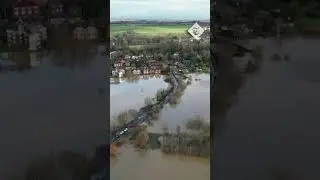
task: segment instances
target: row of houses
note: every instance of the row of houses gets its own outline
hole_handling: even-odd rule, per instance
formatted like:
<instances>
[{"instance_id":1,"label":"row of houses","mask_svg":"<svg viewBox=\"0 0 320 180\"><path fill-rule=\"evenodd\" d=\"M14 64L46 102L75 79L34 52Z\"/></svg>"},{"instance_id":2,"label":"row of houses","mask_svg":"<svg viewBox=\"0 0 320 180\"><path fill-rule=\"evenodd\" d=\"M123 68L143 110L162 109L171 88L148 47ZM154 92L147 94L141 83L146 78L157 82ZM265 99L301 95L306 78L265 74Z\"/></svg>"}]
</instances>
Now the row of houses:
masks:
<instances>
[{"instance_id":1,"label":"row of houses","mask_svg":"<svg viewBox=\"0 0 320 180\"><path fill-rule=\"evenodd\" d=\"M6 37L9 48L10 47L17 44L23 44L28 46L29 50L36 50L40 48L47 39L47 28L41 24L34 23L32 24L27 24L22 21L22 19L20 19L14 24L13 24L6 29Z\"/></svg>"},{"instance_id":2,"label":"row of houses","mask_svg":"<svg viewBox=\"0 0 320 180\"><path fill-rule=\"evenodd\" d=\"M44 4L38 4L31 0L17 0L11 7L12 11L12 15L6 11L0 16L0 20L3 21L10 19L21 19L31 21L43 22L44 18L47 17L50 24L54 25L58 25L68 20L68 22L73 23L82 22L82 8L77 5L73 5L68 8L64 7L63 3L58 0L49 0ZM45 14L41 9L46 9Z\"/></svg>"},{"instance_id":3,"label":"row of houses","mask_svg":"<svg viewBox=\"0 0 320 180\"><path fill-rule=\"evenodd\" d=\"M11 47L15 45L26 45L28 46L30 50L35 50L41 48L45 43L48 39L48 28L44 25L40 23L32 22L25 22L21 19L20 18L17 22L10 24L6 27L5 28L5 34L7 42L9 47ZM99 34L98 30L94 25L90 26L82 26L81 25L74 27L74 28L72 32L73 34L73 38L77 40L95 40L99 38Z\"/></svg>"},{"instance_id":4,"label":"row of houses","mask_svg":"<svg viewBox=\"0 0 320 180\"><path fill-rule=\"evenodd\" d=\"M149 67L145 66L145 67L138 68L134 67L128 67L127 69L117 68L112 69L111 74L112 77L123 77L126 75L124 74L141 75L159 74L161 74L162 69L161 67L157 67L153 66Z\"/></svg>"},{"instance_id":5,"label":"row of houses","mask_svg":"<svg viewBox=\"0 0 320 180\"><path fill-rule=\"evenodd\" d=\"M152 59L144 61L142 61L142 59L143 55L135 56L131 56L128 55L124 56L120 56L116 57L113 66L111 74L113 76L118 76L120 77L127 73L136 75L147 74L160 74L163 68L163 65L158 61Z\"/></svg>"}]
</instances>

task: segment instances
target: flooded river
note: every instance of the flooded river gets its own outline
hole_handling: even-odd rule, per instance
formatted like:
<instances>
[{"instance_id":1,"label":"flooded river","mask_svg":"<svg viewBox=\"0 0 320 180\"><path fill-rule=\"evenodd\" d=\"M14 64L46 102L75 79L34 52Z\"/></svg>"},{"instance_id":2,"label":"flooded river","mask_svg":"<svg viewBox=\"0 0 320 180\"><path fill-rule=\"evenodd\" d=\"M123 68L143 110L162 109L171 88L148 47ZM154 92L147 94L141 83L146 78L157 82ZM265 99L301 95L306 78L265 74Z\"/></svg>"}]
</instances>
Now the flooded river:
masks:
<instances>
[{"instance_id":1,"label":"flooded river","mask_svg":"<svg viewBox=\"0 0 320 180\"><path fill-rule=\"evenodd\" d=\"M17 175L22 175L26 169L28 164L35 161L42 156L46 156L52 153L56 154L66 150L79 153L90 153L94 152L96 147L106 142L105 130L108 115L108 111L104 109L108 107L109 96L100 96L97 89L102 88L106 88L107 84L104 79L105 73L105 57L96 52L97 46L92 46L84 48L80 46L70 49L64 48L63 52L59 50L51 50L46 52L38 53L18 52L20 53L1 53L1 59L15 63L20 67L15 71L0 71L0 138L1 145L0 152L0 179L8 179L8 176Z\"/></svg>"},{"instance_id":2,"label":"flooded river","mask_svg":"<svg viewBox=\"0 0 320 180\"><path fill-rule=\"evenodd\" d=\"M169 179L184 180L193 179L208 180L210 177L210 163L208 159L198 158L190 158L179 156L165 155L159 150L153 150L139 151L128 145L126 145L118 150L120 154L117 158L111 158L111 179L116 180L141 179L141 180L158 179ZM195 81L190 85L186 89L180 103L175 107L166 106L160 113L160 118L153 125L149 127L149 132L160 132L164 125L165 125L174 130L178 124L179 126L184 127L185 121L197 115L201 116L207 120L209 120L210 110L210 102L209 98L210 94L210 79L209 75L202 74L195 76L201 81ZM149 97L154 97L158 89L167 88L168 84L163 81L163 78L151 78L148 80L139 80L136 84L124 83L126 82L116 85L111 85L110 89L111 99L111 114L127 110L132 108L137 109L144 106L144 98Z\"/></svg>"},{"instance_id":3,"label":"flooded river","mask_svg":"<svg viewBox=\"0 0 320 180\"><path fill-rule=\"evenodd\" d=\"M263 55L258 72L252 75L247 75L242 78L244 78L242 86L235 94L237 102L232 104L226 115L224 126L216 125L217 134L215 135L214 156L213 166L215 167L213 176L215 180L244 179L248 180L263 179L276 179L272 177L281 174L282 179L292 176L292 179L299 177L304 180L315 180L320 179L320 175L318 168L320 145L319 141L320 135L320 114L319 110L320 102L320 71L318 70L320 66L320 55L319 50L320 42L320 38L312 38L296 37L283 40L281 44L277 43L274 39L258 40L254 40L250 43L262 45L264 47L262 51ZM274 60L271 58L275 53L289 55L285 58Z\"/></svg>"}]
</instances>

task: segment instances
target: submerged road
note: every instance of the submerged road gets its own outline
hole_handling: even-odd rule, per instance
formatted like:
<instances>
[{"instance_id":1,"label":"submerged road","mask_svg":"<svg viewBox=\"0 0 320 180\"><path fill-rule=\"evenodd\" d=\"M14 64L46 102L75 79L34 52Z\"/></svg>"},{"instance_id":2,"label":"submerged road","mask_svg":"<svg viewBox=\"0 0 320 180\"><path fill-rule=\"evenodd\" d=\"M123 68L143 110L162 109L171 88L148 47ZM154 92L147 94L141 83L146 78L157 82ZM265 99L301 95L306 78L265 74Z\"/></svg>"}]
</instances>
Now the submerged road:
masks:
<instances>
[{"instance_id":1,"label":"submerged road","mask_svg":"<svg viewBox=\"0 0 320 180\"><path fill-rule=\"evenodd\" d=\"M128 132L130 128L137 126L146 121L147 121L148 117L148 112L153 111L157 109L162 108L164 104L168 103L170 99L170 96L175 90L178 86L179 85L178 82L177 77L175 72L171 71L170 73L173 78L172 77L173 82L173 86L168 90L166 94L161 101L158 102L152 105L146 106L140 109L138 113L137 117L128 123L117 129L112 132L111 133L111 144L119 140L121 137L129 134L129 132Z\"/></svg>"}]
</instances>

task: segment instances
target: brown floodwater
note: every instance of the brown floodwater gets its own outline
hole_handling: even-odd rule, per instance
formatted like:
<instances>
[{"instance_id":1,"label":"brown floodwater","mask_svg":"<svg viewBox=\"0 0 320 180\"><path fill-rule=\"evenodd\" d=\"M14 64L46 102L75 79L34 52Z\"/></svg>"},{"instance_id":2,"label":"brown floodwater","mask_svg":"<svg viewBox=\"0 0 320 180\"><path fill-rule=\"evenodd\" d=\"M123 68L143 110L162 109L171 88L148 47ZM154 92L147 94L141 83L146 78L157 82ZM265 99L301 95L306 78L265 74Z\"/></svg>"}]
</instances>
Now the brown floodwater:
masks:
<instances>
[{"instance_id":1,"label":"brown floodwater","mask_svg":"<svg viewBox=\"0 0 320 180\"><path fill-rule=\"evenodd\" d=\"M263 46L263 54L258 72L254 74L243 76L243 83L241 88L237 90L235 94L237 101L232 104L225 117L223 126L219 124L215 126L216 132L213 153L214 159L213 164L215 173L211 175L217 180L228 180L239 179L243 180L268 179L274 179L274 174L283 174L282 178L293 176L287 179L294 179L298 177L302 180L315 180L320 179L320 176L318 163L320 159L320 145L319 141L320 137L320 113L319 109L320 105L320 55L319 50L320 42L319 38L294 37L285 39L280 43L273 39L260 39L252 40L251 43ZM276 53L289 56L281 60L277 60L270 58Z\"/></svg>"},{"instance_id":2,"label":"brown floodwater","mask_svg":"<svg viewBox=\"0 0 320 180\"><path fill-rule=\"evenodd\" d=\"M210 180L210 160L205 158L184 157L184 156L167 155L163 154L160 150L137 150L129 145L119 149L120 156L116 158L112 158L110 164L111 180L126 180L133 179L148 180L152 179L159 180L167 179L182 180L192 180L196 179L201 180Z\"/></svg>"},{"instance_id":3,"label":"brown floodwater","mask_svg":"<svg viewBox=\"0 0 320 180\"><path fill-rule=\"evenodd\" d=\"M183 126L188 119L198 115L209 121L210 117L210 75L206 74L201 74L195 75L194 73L193 78L193 82L186 88L179 104L175 107L171 107L167 104L164 108L160 113L159 120L154 123L154 125L149 127L149 131L156 132L160 132L164 125L170 128L176 128L177 125ZM125 82L125 78L122 84L110 84L110 114L111 118L119 113L130 109L134 109L138 110L144 106L144 102L145 98L150 97L152 98L155 97L157 90L168 88L168 83L164 82L163 77L158 78L154 77L147 80L142 79L134 83Z\"/></svg>"},{"instance_id":4,"label":"brown floodwater","mask_svg":"<svg viewBox=\"0 0 320 180\"><path fill-rule=\"evenodd\" d=\"M109 105L109 96L101 96L98 92L98 88L107 88L107 83L104 79L106 71L105 61L107 57L100 55L97 51L97 45L89 45L78 43L78 46L74 46L59 48L54 48L41 52L32 53L26 52L0 53L0 59L10 61L18 64L19 69L11 71L0 71L0 174L0 180L10 179L7 176L21 176L17 178L22 180L29 164L45 156L49 156L51 153L58 154L64 151L71 151L76 153L93 154L96 147L107 142L106 127L107 119L109 115L106 109Z\"/></svg>"},{"instance_id":5,"label":"brown floodwater","mask_svg":"<svg viewBox=\"0 0 320 180\"><path fill-rule=\"evenodd\" d=\"M160 150L150 150L140 151L135 149L129 145L119 148L119 156L115 158L111 158L110 171L111 180L121 180L138 179L142 180L157 179L161 180L166 179L184 180L193 179L206 180L210 179L210 163L209 159L201 158L167 155L163 154ZM209 121L210 109L210 76L206 74L200 74L198 75L193 75L193 78L202 79L199 81L195 81L187 87L181 99L181 102L175 107L166 106L160 113L160 118L153 125L148 127L149 132L160 132L164 125L165 125L174 130L178 124L183 128L186 120L197 115L201 116ZM132 108L137 110L144 106L144 98L149 97L154 97L158 89L167 88L168 84L163 81L163 78L151 78L148 80L141 80L136 83L126 83L126 82L115 85L111 85L110 90L110 94L111 114L117 115L115 114Z\"/></svg>"}]
</instances>

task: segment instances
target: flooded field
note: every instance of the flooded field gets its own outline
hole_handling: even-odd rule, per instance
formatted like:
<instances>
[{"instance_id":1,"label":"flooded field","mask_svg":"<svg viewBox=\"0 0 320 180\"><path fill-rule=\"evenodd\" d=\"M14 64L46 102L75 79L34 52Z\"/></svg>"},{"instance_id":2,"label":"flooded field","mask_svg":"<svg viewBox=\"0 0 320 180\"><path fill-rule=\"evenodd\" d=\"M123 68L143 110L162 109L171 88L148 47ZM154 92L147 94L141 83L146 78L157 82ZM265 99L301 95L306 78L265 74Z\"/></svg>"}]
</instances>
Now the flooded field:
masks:
<instances>
[{"instance_id":1,"label":"flooded field","mask_svg":"<svg viewBox=\"0 0 320 180\"><path fill-rule=\"evenodd\" d=\"M126 180L131 178L140 179L165 179L200 179L206 180L210 178L210 164L209 159L203 158L198 158L168 155L163 154L159 149L151 150L138 150L129 145L125 145L119 148L119 156L111 159L111 179L116 180ZM209 75L201 74L197 76L193 75L193 79L196 78L201 80L194 81L187 87L183 95L179 104L174 107L166 106L160 113L160 118L152 125L148 126L149 132L160 132L164 125L166 125L171 129L175 129L178 124L183 128L187 120L197 115L204 117L205 119L209 121L210 109L209 103L210 83ZM125 111L131 108L137 109L140 107L144 106L144 97L154 97L158 89L165 88L169 85L164 82L162 78L157 79L152 78L149 80L142 80L135 84L130 84L126 83L115 85L111 85L110 89L111 97L111 113ZM125 105L128 99L132 100L129 104Z\"/></svg>"},{"instance_id":2,"label":"flooded field","mask_svg":"<svg viewBox=\"0 0 320 180\"><path fill-rule=\"evenodd\" d=\"M160 78L155 77L151 77L150 76L148 80L142 78L135 82L131 82L126 79L123 79L123 82L119 84L111 84L110 87L110 115L112 116L116 115L121 112L126 110L133 109L139 110L140 108L144 106L144 102L145 98L149 97L153 97L156 93L158 89L165 88L169 85L164 81L162 76L160 76Z\"/></svg>"},{"instance_id":3,"label":"flooded field","mask_svg":"<svg viewBox=\"0 0 320 180\"><path fill-rule=\"evenodd\" d=\"M78 153L82 153L86 154L94 152L96 147L106 142L105 128L108 115L108 111L105 110L109 103L109 97L99 95L98 88L106 88L107 84L104 80L105 71L105 58L96 51L97 47L95 46L88 47L86 52L80 44L80 47L65 48L62 53L59 49L49 50L45 52L33 53L24 52L14 53L1 53L1 60L9 61L19 67L14 70L1 69L0 74L0 140L1 144L0 155L0 179L8 179L9 176L24 176L28 164L52 153L57 154L66 150Z\"/></svg>"},{"instance_id":4,"label":"flooded field","mask_svg":"<svg viewBox=\"0 0 320 180\"><path fill-rule=\"evenodd\" d=\"M183 95L179 104L175 107L171 107L168 105L162 110L160 114L160 119L149 129L153 132L159 132L164 125L168 125L170 129L171 128L176 128L177 125L183 126L186 120L196 115L202 116L209 121L210 111L210 76L205 74L198 75L193 75L193 78L198 78L202 80L197 81L193 81L193 83L188 86ZM115 115L120 112L125 111L129 109L134 109L138 110L144 106L144 99L148 97L154 97L157 90L163 88L167 88L168 84L164 82L163 77L159 78L150 78L149 80L145 80L141 79L136 83L130 83L126 82L115 85L110 85L110 116Z\"/></svg>"},{"instance_id":5,"label":"flooded field","mask_svg":"<svg viewBox=\"0 0 320 180\"><path fill-rule=\"evenodd\" d=\"M249 75L243 76L241 87L233 94L236 100L231 106L225 115L224 126L220 125L216 126L216 130L214 152L214 161L215 172L213 175L214 179L220 180L229 179L275 179L281 177L280 179L294 179L313 180L320 179L317 163L319 159L320 144L319 143L320 133L319 129L320 125L320 115L319 111L320 99L319 93L320 89L320 71L318 71L320 64L320 55L319 51L320 39L316 38L295 37L285 39L280 43L273 39L258 40L254 40L250 43L258 44L263 46L261 62L257 72ZM283 57L279 58L272 58L276 53Z\"/></svg>"},{"instance_id":6,"label":"flooded field","mask_svg":"<svg viewBox=\"0 0 320 180\"><path fill-rule=\"evenodd\" d=\"M110 168L111 176L111 180L120 180L135 179L148 180L152 179L159 180L167 179L184 180L192 180L196 179L203 180L210 180L210 163L209 159L203 158L204 159L198 158L188 157L169 155L165 155L159 150L146 151L140 150L136 150L130 146L126 146L119 150L120 155L117 159L113 158L111 160L111 170Z\"/></svg>"}]
</instances>

